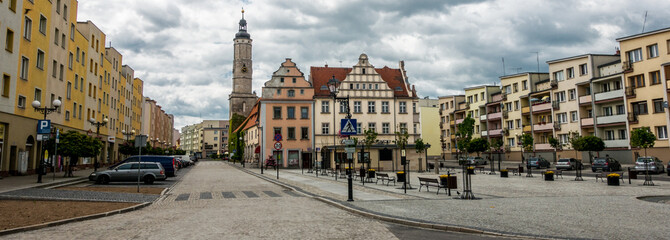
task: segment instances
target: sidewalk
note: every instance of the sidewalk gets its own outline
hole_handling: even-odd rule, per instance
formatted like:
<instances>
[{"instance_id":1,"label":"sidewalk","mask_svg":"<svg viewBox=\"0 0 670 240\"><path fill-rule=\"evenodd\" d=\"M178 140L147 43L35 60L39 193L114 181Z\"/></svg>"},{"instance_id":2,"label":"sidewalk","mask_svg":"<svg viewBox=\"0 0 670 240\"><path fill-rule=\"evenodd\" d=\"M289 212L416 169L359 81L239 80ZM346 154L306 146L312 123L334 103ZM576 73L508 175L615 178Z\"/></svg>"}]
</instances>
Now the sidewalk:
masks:
<instances>
[{"instance_id":1,"label":"sidewalk","mask_svg":"<svg viewBox=\"0 0 670 240\"><path fill-rule=\"evenodd\" d=\"M36 174L21 176L15 176L3 177L0 181L0 193L5 192L28 188L42 188L61 184L65 183L78 181L83 179L87 179L89 175L93 172L93 168L74 171L73 173L74 177L63 177L64 172L56 172L54 178L54 173L50 173L42 176L42 183L37 183L38 175Z\"/></svg>"},{"instance_id":2,"label":"sidewalk","mask_svg":"<svg viewBox=\"0 0 670 240\"><path fill-rule=\"evenodd\" d=\"M347 202L347 189L346 180L327 176L316 177L314 173L303 173L298 170L279 170L279 181L319 196L324 196L351 208L375 214L404 220L469 228L489 232L545 238L567 238L634 239L643 236L654 239L667 238L667 232L662 228L654 227L663 225L670 214L670 209L666 204L639 200L644 196L670 196L670 182L659 181L652 187L642 185L643 179L632 180L632 184L625 183L620 186L610 186L591 177L586 178L582 181L573 181L574 177L559 178L554 181L544 181L539 171L534 171L534 178L527 178L524 174L502 179L499 175L477 174L472 176L472 188L474 195L481 200L466 200L454 199L457 195L454 189L450 198L442 190L438 196L434 187L427 193L424 188L419 192L418 176L437 178L435 173L411 173L411 184L416 189L409 190L404 194L400 184L387 186L382 184L366 183L364 187L360 181L354 181L354 202ZM458 178L458 191L462 193L462 176L459 170L455 174ZM268 170L263 175L276 179L276 171ZM255 173L260 173L259 169L245 168Z\"/></svg>"}]
</instances>

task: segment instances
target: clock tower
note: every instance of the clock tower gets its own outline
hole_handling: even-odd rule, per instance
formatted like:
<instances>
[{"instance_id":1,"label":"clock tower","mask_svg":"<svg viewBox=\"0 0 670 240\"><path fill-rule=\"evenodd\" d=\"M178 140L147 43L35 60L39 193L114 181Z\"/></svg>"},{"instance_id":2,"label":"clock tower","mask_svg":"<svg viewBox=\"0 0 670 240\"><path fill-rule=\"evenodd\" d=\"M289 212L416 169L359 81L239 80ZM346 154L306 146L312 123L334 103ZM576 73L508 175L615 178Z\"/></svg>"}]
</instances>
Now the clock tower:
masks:
<instances>
[{"instance_id":1,"label":"clock tower","mask_svg":"<svg viewBox=\"0 0 670 240\"><path fill-rule=\"evenodd\" d=\"M244 17L244 10L242 10L242 18L239 22L239 30L234 39L234 56L232 78L232 92L229 96L229 120L236 113L245 117L247 117L251 109L257 100L257 96L252 91L252 40L249 33L247 31L247 23Z\"/></svg>"}]
</instances>

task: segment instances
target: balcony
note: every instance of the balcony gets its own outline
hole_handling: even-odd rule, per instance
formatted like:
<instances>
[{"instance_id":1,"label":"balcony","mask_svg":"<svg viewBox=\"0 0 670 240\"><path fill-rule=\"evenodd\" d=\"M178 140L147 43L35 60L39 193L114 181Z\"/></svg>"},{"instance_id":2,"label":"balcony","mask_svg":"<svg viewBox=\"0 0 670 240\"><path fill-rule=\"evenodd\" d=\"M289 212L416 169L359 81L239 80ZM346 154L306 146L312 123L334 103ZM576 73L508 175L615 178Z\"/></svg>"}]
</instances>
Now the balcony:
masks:
<instances>
[{"instance_id":1,"label":"balcony","mask_svg":"<svg viewBox=\"0 0 670 240\"><path fill-rule=\"evenodd\" d=\"M451 120L450 123L451 126L454 126L455 125L455 121L453 120Z\"/></svg>"},{"instance_id":2,"label":"balcony","mask_svg":"<svg viewBox=\"0 0 670 240\"><path fill-rule=\"evenodd\" d=\"M625 147L627 148L629 146L628 139L623 139L621 140L604 140L604 141L606 148L621 148Z\"/></svg>"},{"instance_id":3,"label":"balcony","mask_svg":"<svg viewBox=\"0 0 670 240\"><path fill-rule=\"evenodd\" d=\"M558 122L554 122L554 129L557 130L561 130L561 124Z\"/></svg>"},{"instance_id":4,"label":"balcony","mask_svg":"<svg viewBox=\"0 0 670 240\"><path fill-rule=\"evenodd\" d=\"M594 119L592 118L582 118L581 120L581 124L582 128L592 128L594 124Z\"/></svg>"},{"instance_id":5,"label":"balcony","mask_svg":"<svg viewBox=\"0 0 670 240\"><path fill-rule=\"evenodd\" d=\"M525 115L530 113L530 107L528 106L526 107L522 107L522 114Z\"/></svg>"},{"instance_id":6,"label":"balcony","mask_svg":"<svg viewBox=\"0 0 670 240\"><path fill-rule=\"evenodd\" d=\"M497 113L492 113L488 114L489 121L490 120L497 120L502 118L502 112L495 112Z\"/></svg>"},{"instance_id":7,"label":"balcony","mask_svg":"<svg viewBox=\"0 0 670 240\"><path fill-rule=\"evenodd\" d=\"M579 104L582 105L590 105L592 101L592 97L589 93L589 95L580 96L579 99Z\"/></svg>"},{"instance_id":8,"label":"balcony","mask_svg":"<svg viewBox=\"0 0 670 240\"><path fill-rule=\"evenodd\" d=\"M503 131L503 130L501 127L500 129L496 129L492 130L489 131L491 136L501 136Z\"/></svg>"},{"instance_id":9,"label":"balcony","mask_svg":"<svg viewBox=\"0 0 670 240\"><path fill-rule=\"evenodd\" d=\"M490 102L498 102L503 100L503 94L497 94L492 96L492 101ZM506 99L506 94L505 97Z\"/></svg>"},{"instance_id":10,"label":"balcony","mask_svg":"<svg viewBox=\"0 0 670 240\"><path fill-rule=\"evenodd\" d=\"M543 124L537 124L533 125L533 130L536 132L546 132L551 131L554 129L554 125L551 123L547 123Z\"/></svg>"},{"instance_id":11,"label":"balcony","mask_svg":"<svg viewBox=\"0 0 670 240\"><path fill-rule=\"evenodd\" d=\"M560 110L560 102L558 101L553 101L552 104L552 108L555 110Z\"/></svg>"},{"instance_id":12,"label":"balcony","mask_svg":"<svg viewBox=\"0 0 670 240\"><path fill-rule=\"evenodd\" d=\"M623 98L624 94L625 94L623 89L618 89L620 90L615 90L607 92L596 93L595 96L595 101L602 101L619 98Z\"/></svg>"},{"instance_id":13,"label":"balcony","mask_svg":"<svg viewBox=\"0 0 670 240\"><path fill-rule=\"evenodd\" d=\"M598 116L596 119L597 123L600 124L604 124L621 123L625 123L627 120L627 115L625 114L621 114L617 115L603 116Z\"/></svg>"},{"instance_id":14,"label":"balcony","mask_svg":"<svg viewBox=\"0 0 670 240\"><path fill-rule=\"evenodd\" d=\"M532 128L530 125L527 125L523 126L523 132L531 132Z\"/></svg>"},{"instance_id":15,"label":"balcony","mask_svg":"<svg viewBox=\"0 0 670 240\"><path fill-rule=\"evenodd\" d=\"M506 110L502 112L504 113L502 114L503 118L507 119L509 116L509 112Z\"/></svg>"},{"instance_id":16,"label":"balcony","mask_svg":"<svg viewBox=\"0 0 670 240\"><path fill-rule=\"evenodd\" d=\"M458 119L456 120L455 121L455 125L457 125L463 122L465 120L463 119Z\"/></svg>"},{"instance_id":17,"label":"balcony","mask_svg":"<svg viewBox=\"0 0 670 240\"><path fill-rule=\"evenodd\" d=\"M487 115L481 115L480 117L480 121L486 121L487 119Z\"/></svg>"},{"instance_id":18,"label":"balcony","mask_svg":"<svg viewBox=\"0 0 670 240\"><path fill-rule=\"evenodd\" d=\"M552 103L550 102L547 102L538 104L532 106L532 112L535 113L550 111L552 107Z\"/></svg>"},{"instance_id":19,"label":"balcony","mask_svg":"<svg viewBox=\"0 0 670 240\"><path fill-rule=\"evenodd\" d=\"M634 68L633 70L633 63L629 61L624 61L622 64L622 69L624 73L628 73L633 72Z\"/></svg>"},{"instance_id":20,"label":"balcony","mask_svg":"<svg viewBox=\"0 0 670 240\"><path fill-rule=\"evenodd\" d=\"M485 131L481 131L481 136L483 137L488 136L488 131L484 130Z\"/></svg>"},{"instance_id":21,"label":"balcony","mask_svg":"<svg viewBox=\"0 0 670 240\"><path fill-rule=\"evenodd\" d=\"M540 144L535 144L535 150L554 150L549 143L538 143Z\"/></svg>"},{"instance_id":22,"label":"balcony","mask_svg":"<svg viewBox=\"0 0 670 240\"><path fill-rule=\"evenodd\" d=\"M636 97L636 93L635 88L631 87L627 87L625 90L626 97L630 98L634 98Z\"/></svg>"},{"instance_id":23,"label":"balcony","mask_svg":"<svg viewBox=\"0 0 670 240\"><path fill-rule=\"evenodd\" d=\"M627 120L631 123L638 123L638 119L637 115L636 115L633 113L628 113L628 117L627 115L628 119Z\"/></svg>"}]
</instances>

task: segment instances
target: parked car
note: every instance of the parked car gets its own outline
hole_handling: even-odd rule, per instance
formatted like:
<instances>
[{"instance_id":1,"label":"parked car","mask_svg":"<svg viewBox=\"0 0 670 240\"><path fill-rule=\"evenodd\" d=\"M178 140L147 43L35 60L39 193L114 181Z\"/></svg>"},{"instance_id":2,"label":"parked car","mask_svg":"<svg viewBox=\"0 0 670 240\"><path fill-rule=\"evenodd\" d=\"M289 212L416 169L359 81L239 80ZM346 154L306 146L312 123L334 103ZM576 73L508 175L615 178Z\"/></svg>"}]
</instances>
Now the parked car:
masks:
<instances>
[{"instance_id":1,"label":"parked car","mask_svg":"<svg viewBox=\"0 0 670 240\"><path fill-rule=\"evenodd\" d=\"M651 172L658 173L656 174L661 173L665 171L662 161L657 158L658 157L648 156L641 156L636 159L635 167L634 167L637 172L649 171Z\"/></svg>"},{"instance_id":2,"label":"parked car","mask_svg":"<svg viewBox=\"0 0 670 240\"><path fill-rule=\"evenodd\" d=\"M547 160L542 157L531 157L527 159L529 167L530 168L534 167L538 169L543 168L549 168L551 165L551 163Z\"/></svg>"},{"instance_id":3,"label":"parked car","mask_svg":"<svg viewBox=\"0 0 670 240\"><path fill-rule=\"evenodd\" d=\"M467 159L467 163L473 165L486 165L487 163L488 162L481 157L468 157Z\"/></svg>"},{"instance_id":4,"label":"parked car","mask_svg":"<svg viewBox=\"0 0 670 240\"><path fill-rule=\"evenodd\" d=\"M594 159L592 164L591 165L592 171L594 172L600 169L600 170L605 171L621 171L621 165L618 161L613 158L609 157L604 157L606 158L596 158Z\"/></svg>"},{"instance_id":5,"label":"parked car","mask_svg":"<svg viewBox=\"0 0 670 240\"><path fill-rule=\"evenodd\" d=\"M579 168L579 169L583 169L583 164L578 160L574 158L562 158L558 160L556 164L556 169L563 170L563 169L568 170L573 170Z\"/></svg>"},{"instance_id":6,"label":"parked car","mask_svg":"<svg viewBox=\"0 0 670 240\"><path fill-rule=\"evenodd\" d=\"M156 180L164 180L168 177L165 174L165 170L160 163L154 162L131 162L127 163L124 163L110 169L102 171L94 172L89 175L89 180L102 184L107 184L110 182L117 182L138 181L138 171L141 180L147 184L152 184Z\"/></svg>"},{"instance_id":7,"label":"parked car","mask_svg":"<svg viewBox=\"0 0 670 240\"><path fill-rule=\"evenodd\" d=\"M666 169L670 169L670 162L669 160L668 165ZM670 170L668 171L667 172L668 176L670 176Z\"/></svg>"},{"instance_id":8,"label":"parked car","mask_svg":"<svg viewBox=\"0 0 670 240\"><path fill-rule=\"evenodd\" d=\"M167 177L174 177L177 170L176 158L171 156L146 155L141 155L141 162L159 162L164 167L165 171ZM131 156L122 161L121 163L134 162L138 162L139 156ZM116 166L111 166L114 167Z\"/></svg>"}]
</instances>

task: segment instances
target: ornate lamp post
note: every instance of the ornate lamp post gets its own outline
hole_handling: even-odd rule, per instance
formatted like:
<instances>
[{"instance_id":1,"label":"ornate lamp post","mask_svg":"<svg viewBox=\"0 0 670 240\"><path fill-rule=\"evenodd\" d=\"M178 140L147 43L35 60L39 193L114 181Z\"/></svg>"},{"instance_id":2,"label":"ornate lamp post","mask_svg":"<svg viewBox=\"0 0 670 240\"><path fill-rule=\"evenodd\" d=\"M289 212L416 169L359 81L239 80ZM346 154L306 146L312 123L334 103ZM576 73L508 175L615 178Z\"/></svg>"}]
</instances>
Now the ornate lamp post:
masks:
<instances>
[{"instance_id":1,"label":"ornate lamp post","mask_svg":"<svg viewBox=\"0 0 670 240\"><path fill-rule=\"evenodd\" d=\"M98 140L100 136L99 135L100 128L101 126L105 126L108 122L109 121L108 118L105 117L102 122L97 122L94 118L90 118L89 121L91 124L96 126L96 138L98 138ZM94 160L94 171L97 172L98 164L98 157L100 156L96 156L96 157ZM104 148L104 145L103 146Z\"/></svg>"},{"instance_id":2,"label":"ornate lamp post","mask_svg":"<svg viewBox=\"0 0 670 240\"><path fill-rule=\"evenodd\" d=\"M46 120L48 114L58 110L57 109L61 106L61 101L56 99L52 103L52 107L45 107L47 106L42 107L40 102L36 100L32 102L32 106L36 112L39 112L44 114L44 116L43 120ZM44 171L45 166L44 165L44 156L43 156L37 161L39 161L38 170L38 178L37 182L42 184L42 175L45 174ZM45 153L44 152L45 144L45 140L46 139L42 138L42 145L41 143L42 149L40 153L41 154Z\"/></svg>"},{"instance_id":3,"label":"ornate lamp post","mask_svg":"<svg viewBox=\"0 0 670 240\"><path fill-rule=\"evenodd\" d=\"M335 117L335 102L340 102L340 104L345 104L346 108L346 118L350 120L351 116L349 106L349 97L337 97L338 90L337 86L339 82L333 74L331 79L327 82L328 88L334 101L333 102L333 147L336 143L335 124L336 126ZM352 165L352 159L348 159L349 163L349 171L347 172L348 178L347 176L348 186L348 197L347 201L353 201L353 180L352 176L353 172ZM335 151L333 157L335 157Z\"/></svg>"}]
</instances>

